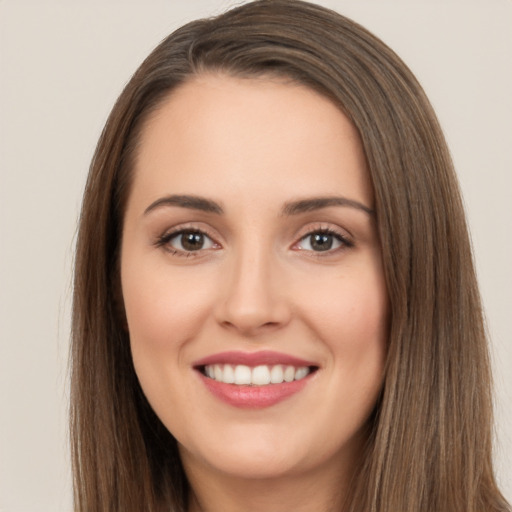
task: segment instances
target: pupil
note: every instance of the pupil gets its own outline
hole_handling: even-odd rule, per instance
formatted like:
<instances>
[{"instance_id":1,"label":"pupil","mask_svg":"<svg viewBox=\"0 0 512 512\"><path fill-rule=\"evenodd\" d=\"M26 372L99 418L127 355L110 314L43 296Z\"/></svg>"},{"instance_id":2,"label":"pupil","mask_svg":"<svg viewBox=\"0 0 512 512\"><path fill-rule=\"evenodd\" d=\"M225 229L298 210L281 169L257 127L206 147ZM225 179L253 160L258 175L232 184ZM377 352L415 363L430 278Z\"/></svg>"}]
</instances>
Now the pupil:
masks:
<instances>
[{"instance_id":1,"label":"pupil","mask_svg":"<svg viewBox=\"0 0 512 512\"><path fill-rule=\"evenodd\" d=\"M333 243L333 239L332 235L326 234L316 234L312 236L311 247L317 251L325 251L331 248Z\"/></svg>"},{"instance_id":2,"label":"pupil","mask_svg":"<svg viewBox=\"0 0 512 512\"><path fill-rule=\"evenodd\" d=\"M201 249L204 243L204 236L200 233L189 232L182 235L182 245L184 249L189 251L193 251Z\"/></svg>"}]
</instances>

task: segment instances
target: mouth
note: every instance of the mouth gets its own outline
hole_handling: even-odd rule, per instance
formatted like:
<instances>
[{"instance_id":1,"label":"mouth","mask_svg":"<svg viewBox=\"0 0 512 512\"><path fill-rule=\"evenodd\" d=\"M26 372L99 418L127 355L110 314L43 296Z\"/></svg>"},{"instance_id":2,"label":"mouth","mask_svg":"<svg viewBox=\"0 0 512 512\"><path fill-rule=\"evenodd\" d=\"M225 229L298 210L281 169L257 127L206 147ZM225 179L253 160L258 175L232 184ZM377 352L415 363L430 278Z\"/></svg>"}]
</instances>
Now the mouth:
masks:
<instances>
[{"instance_id":1,"label":"mouth","mask_svg":"<svg viewBox=\"0 0 512 512\"><path fill-rule=\"evenodd\" d=\"M319 368L315 366L299 366L276 364L278 365L260 365L253 367L241 364L236 365L228 364L211 364L198 367L197 369L207 378L226 384L242 385L249 386L261 386L276 385L296 381L300 381L316 371Z\"/></svg>"},{"instance_id":2,"label":"mouth","mask_svg":"<svg viewBox=\"0 0 512 512\"><path fill-rule=\"evenodd\" d=\"M265 351L255 353L229 352L213 355L196 362L193 366L198 373L206 388L217 398L230 405L241 408L261 408L273 405L299 392L311 381L311 377L319 370L319 366L305 360L288 355Z\"/></svg>"}]
</instances>

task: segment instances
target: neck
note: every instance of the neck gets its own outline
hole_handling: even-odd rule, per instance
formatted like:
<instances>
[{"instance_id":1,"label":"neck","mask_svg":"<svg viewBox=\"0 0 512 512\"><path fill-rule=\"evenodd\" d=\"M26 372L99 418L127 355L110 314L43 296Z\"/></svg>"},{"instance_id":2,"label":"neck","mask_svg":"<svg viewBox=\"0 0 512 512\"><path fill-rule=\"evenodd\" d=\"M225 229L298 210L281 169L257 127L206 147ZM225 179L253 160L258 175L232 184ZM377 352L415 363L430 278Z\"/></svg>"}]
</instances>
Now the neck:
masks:
<instances>
[{"instance_id":1,"label":"neck","mask_svg":"<svg viewBox=\"0 0 512 512\"><path fill-rule=\"evenodd\" d=\"M307 472L283 477L261 478L242 478L214 471L210 468L185 468L191 489L188 512L251 512L288 512L292 510L296 512L342 512L352 476L352 465L349 473L347 465L335 463L327 465L322 471Z\"/></svg>"},{"instance_id":2,"label":"neck","mask_svg":"<svg viewBox=\"0 0 512 512\"><path fill-rule=\"evenodd\" d=\"M304 482L295 480L286 482L280 482L264 480L247 482L231 481L228 486L214 482L209 482L207 488L194 488L191 495L189 512L238 512L242 510L246 512L288 512L292 510L296 512L339 512L343 510L342 504L344 493L342 489L332 486L328 489L319 487L318 483Z\"/></svg>"}]
</instances>

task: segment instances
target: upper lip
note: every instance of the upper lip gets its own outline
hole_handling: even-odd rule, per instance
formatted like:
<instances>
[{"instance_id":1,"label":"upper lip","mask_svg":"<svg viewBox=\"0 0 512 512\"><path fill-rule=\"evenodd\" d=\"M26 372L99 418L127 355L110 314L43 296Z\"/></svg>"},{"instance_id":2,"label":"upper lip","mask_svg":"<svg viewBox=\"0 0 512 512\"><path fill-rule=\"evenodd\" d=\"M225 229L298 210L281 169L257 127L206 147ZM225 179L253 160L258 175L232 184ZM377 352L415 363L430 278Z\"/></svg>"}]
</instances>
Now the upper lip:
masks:
<instances>
[{"instance_id":1,"label":"upper lip","mask_svg":"<svg viewBox=\"0 0 512 512\"><path fill-rule=\"evenodd\" d=\"M193 367L203 367L209 365L220 364L243 365L251 367L262 365L288 365L298 367L308 367L315 366L319 366L313 362L287 354L271 351L246 352L240 351L226 351L207 356L198 360L193 363Z\"/></svg>"}]
</instances>

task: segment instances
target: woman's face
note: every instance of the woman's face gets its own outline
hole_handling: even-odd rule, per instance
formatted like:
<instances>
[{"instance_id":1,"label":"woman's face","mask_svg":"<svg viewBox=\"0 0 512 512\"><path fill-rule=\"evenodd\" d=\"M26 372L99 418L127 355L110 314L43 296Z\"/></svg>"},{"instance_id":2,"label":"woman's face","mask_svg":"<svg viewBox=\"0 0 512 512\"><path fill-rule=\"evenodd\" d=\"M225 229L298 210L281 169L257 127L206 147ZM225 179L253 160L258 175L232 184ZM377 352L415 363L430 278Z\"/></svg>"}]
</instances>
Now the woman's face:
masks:
<instances>
[{"instance_id":1,"label":"woman's face","mask_svg":"<svg viewBox=\"0 0 512 512\"><path fill-rule=\"evenodd\" d=\"M328 99L302 86L271 79L241 79L203 74L175 91L148 120L143 131L124 222L121 261L121 280L134 364L140 383L154 411L178 441L186 471L215 471L247 478L275 477L351 466L360 448L363 428L374 406L382 384L387 334L388 305L374 216L372 190L359 137L351 123Z\"/></svg>"}]
</instances>

